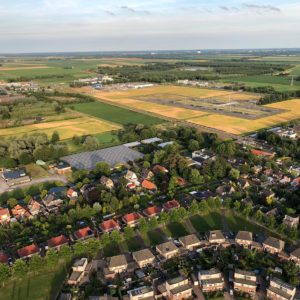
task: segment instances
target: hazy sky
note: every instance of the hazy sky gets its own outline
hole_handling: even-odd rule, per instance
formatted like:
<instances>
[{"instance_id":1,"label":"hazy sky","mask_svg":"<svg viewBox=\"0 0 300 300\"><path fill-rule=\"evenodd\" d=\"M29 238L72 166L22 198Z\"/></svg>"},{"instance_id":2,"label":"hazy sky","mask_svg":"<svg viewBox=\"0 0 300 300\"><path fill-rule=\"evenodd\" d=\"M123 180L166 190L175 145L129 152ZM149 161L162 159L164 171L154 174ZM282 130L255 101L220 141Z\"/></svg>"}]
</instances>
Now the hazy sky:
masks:
<instances>
[{"instance_id":1,"label":"hazy sky","mask_svg":"<svg viewBox=\"0 0 300 300\"><path fill-rule=\"evenodd\" d=\"M0 53L21 52L82 51L145 50L228 48L259 48L282 47L300 47L300 0L269 1L265 0L247 1L231 0L227 1L211 0L114 0L0 0Z\"/></svg>"}]
</instances>

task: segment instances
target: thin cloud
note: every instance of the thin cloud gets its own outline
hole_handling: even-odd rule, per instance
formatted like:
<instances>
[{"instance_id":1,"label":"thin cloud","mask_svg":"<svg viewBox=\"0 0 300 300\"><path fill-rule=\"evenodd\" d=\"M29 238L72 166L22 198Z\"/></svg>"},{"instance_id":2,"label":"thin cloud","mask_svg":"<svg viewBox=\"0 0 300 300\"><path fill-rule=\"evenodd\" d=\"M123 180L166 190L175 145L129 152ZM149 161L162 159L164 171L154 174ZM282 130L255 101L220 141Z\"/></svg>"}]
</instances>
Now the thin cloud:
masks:
<instances>
[{"instance_id":1,"label":"thin cloud","mask_svg":"<svg viewBox=\"0 0 300 300\"><path fill-rule=\"evenodd\" d=\"M255 12L260 14L265 13L279 13L281 12L280 8L277 7L272 5L263 5L251 4L245 3L241 6L243 6L243 8L251 11L255 11Z\"/></svg>"}]
</instances>

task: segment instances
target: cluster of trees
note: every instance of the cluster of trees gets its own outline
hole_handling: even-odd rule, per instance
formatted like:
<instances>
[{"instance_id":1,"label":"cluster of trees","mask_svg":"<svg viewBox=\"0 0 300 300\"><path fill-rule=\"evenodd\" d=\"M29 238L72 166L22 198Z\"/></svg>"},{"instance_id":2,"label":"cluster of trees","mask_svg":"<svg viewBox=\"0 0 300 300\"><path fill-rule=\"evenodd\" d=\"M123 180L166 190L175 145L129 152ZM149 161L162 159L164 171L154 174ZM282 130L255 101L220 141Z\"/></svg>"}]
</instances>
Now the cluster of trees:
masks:
<instances>
[{"instance_id":1,"label":"cluster of trees","mask_svg":"<svg viewBox=\"0 0 300 300\"><path fill-rule=\"evenodd\" d=\"M267 141L270 145L274 146L275 148L276 153L281 156L288 156L293 158L300 159L300 140L295 140L288 138L281 137L277 134L271 131L263 130L262 130L258 132L257 138L261 140Z\"/></svg>"},{"instance_id":2,"label":"cluster of trees","mask_svg":"<svg viewBox=\"0 0 300 300\"><path fill-rule=\"evenodd\" d=\"M263 105L277 102L284 101L288 99L296 97L300 97L300 90L296 91L288 91L284 92L274 91L271 93L264 96L260 99L258 104Z\"/></svg>"},{"instance_id":3,"label":"cluster of trees","mask_svg":"<svg viewBox=\"0 0 300 300\"><path fill-rule=\"evenodd\" d=\"M36 133L19 137L15 137L4 139L0 142L0 167L9 168L15 167L19 164L23 165L28 164L37 160L41 160L46 161L55 160L62 156L68 154L68 149L66 145L59 142L60 138L58 132L53 132L52 137L49 139L47 135L43 133Z\"/></svg>"}]
</instances>

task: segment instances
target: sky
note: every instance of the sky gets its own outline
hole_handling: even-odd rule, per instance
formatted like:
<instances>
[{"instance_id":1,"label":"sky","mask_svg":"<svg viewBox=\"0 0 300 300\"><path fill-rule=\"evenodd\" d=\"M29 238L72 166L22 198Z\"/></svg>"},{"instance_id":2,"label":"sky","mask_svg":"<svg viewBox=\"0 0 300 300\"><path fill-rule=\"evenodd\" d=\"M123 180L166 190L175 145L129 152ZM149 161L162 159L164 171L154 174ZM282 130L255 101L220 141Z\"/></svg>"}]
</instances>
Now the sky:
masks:
<instances>
[{"instance_id":1,"label":"sky","mask_svg":"<svg viewBox=\"0 0 300 300\"><path fill-rule=\"evenodd\" d=\"M273 1L261 0L227 0L130 0L8 0L0 0L0 53L45 52L102 51L172 50L205 49L283 48L293 48L300 47L300 0Z\"/></svg>"}]
</instances>

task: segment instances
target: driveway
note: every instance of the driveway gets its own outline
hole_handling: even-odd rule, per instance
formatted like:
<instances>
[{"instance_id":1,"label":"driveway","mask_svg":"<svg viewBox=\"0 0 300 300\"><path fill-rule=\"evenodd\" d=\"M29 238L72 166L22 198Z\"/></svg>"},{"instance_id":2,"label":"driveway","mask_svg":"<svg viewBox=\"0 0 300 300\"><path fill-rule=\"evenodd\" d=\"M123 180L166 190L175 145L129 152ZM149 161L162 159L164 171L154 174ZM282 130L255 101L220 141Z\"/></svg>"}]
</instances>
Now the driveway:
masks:
<instances>
[{"instance_id":1,"label":"driveway","mask_svg":"<svg viewBox=\"0 0 300 300\"><path fill-rule=\"evenodd\" d=\"M47 177L34 179L27 183L17 185L9 187L5 182L1 181L0 182L0 194L5 192L14 190L20 188L25 188L34 185L47 182L52 182L57 181L66 184L68 183L68 181L66 177L57 175L52 175Z\"/></svg>"}]
</instances>

